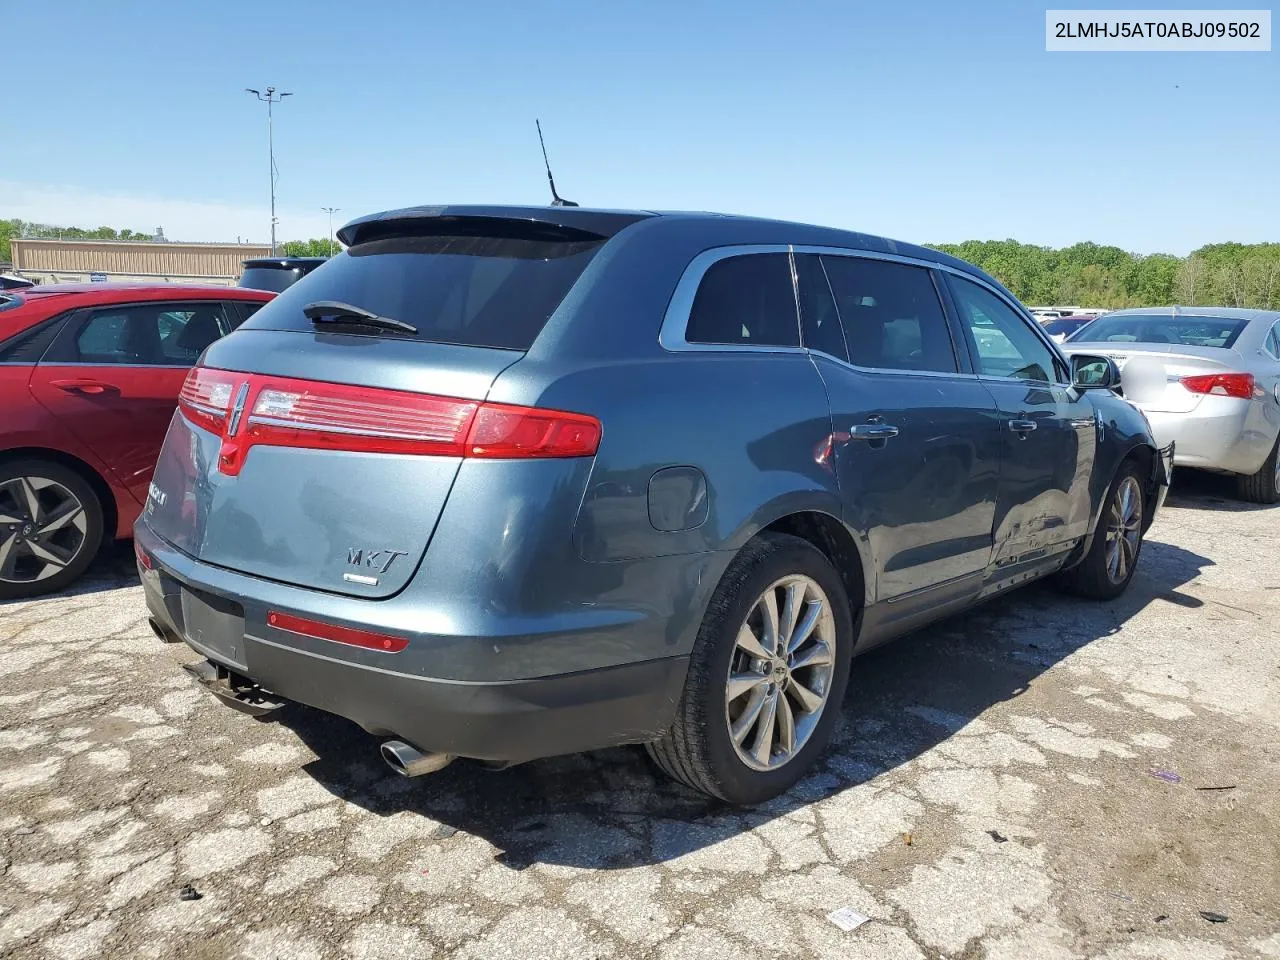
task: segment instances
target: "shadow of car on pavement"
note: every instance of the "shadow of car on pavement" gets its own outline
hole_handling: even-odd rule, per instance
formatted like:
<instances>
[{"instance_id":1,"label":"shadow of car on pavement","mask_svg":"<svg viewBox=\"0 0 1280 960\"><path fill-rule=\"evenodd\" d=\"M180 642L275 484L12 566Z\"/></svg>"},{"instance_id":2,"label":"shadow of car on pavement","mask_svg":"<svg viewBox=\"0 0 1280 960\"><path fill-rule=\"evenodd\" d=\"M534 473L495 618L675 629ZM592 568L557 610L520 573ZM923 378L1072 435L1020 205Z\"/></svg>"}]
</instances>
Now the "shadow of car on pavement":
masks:
<instances>
[{"instance_id":1,"label":"shadow of car on pavement","mask_svg":"<svg viewBox=\"0 0 1280 960\"><path fill-rule=\"evenodd\" d=\"M1236 488L1236 480L1234 476L1187 468L1176 468L1167 502L1169 506L1208 511L1235 512L1251 512L1263 510L1280 509L1277 505L1256 503L1239 499Z\"/></svg>"},{"instance_id":2,"label":"shadow of car on pavement","mask_svg":"<svg viewBox=\"0 0 1280 960\"><path fill-rule=\"evenodd\" d=\"M467 760L415 780L398 777L382 764L377 749L380 741L344 719L297 705L286 706L272 718L293 730L319 756L304 769L335 795L381 816L410 811L438 822L434 835L443 838L459 830L482 837L500 850L499 860L518 869L536 862L587 868L620 868L663 862L706 847L897 768L944 741L994 705L1020 696L1040 674L1095 640L1112 634L1149 604L1164 601L1195 608L1201 602L1177 591L1213 561L1176 546L1148 539L1139 571L1124 597L1106 604L1065 597L1047 585L1032 585L856 658L840 724L829 750L810 773L787 794L751 811L736 809L671 782L650 765L642 749L629 747L541 760L493 773Z\"/></svg>"}]
</instances>

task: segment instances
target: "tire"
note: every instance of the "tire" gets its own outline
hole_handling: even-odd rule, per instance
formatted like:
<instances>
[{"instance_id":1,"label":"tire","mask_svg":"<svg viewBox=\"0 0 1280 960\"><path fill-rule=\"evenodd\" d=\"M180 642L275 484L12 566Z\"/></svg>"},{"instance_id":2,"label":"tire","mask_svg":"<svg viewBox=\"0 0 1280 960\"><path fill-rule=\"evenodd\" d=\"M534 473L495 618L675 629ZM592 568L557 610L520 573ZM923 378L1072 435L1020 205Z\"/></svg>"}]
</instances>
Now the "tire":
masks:
<instances>
[{"instance_id":1,"label":"tire","mask_svg":"<svg viewBox=\"0 0 1280 960\"><path fill-rule=\"evenodd\" d=\"M82 575L98 553L104 538L104 511L96 491L80 474L58 463L37 459L23 459L0 463L0 601L30 597L62 590Z\"/></svg>"},{"instance_id":2,"label":"tire","mask_svg":"<svg viewBox=\"0 0 1280 960\"><path fill-rule=\"evenodd\" d=\"M712 598L694 646L685 685L673 725L662 739L645 747L663 772L692 788L735 805L757 805L787 790L808 771L829 741L846 689L854 639L852 611L841 578L825 555L804 539L766 532L747 544L727 569ZM740 631L747 629L758 642L770 638L761 621L768 607L765 594L771 593L782 628L775 633L785 638L788 604L794 610L795 636L804 635L791 654L770 660L751 656ZM761 738L770 716L770 700L774 704L772 747ZM740 747L732 738L731 725L736 723L743 736ZM728 689L732 667L738 692L731 697ZM762 697L754 722L749 713ZM805 708L820 696L822 706Z\"/></svg>"},{"instance_id":3,"label":"tire","mask_svg":"<svg viewBox=\"0 0 1280 960\"><path fill-rule=\"evenodd\" d=\"M1128 459L1121 466L1107 493L1088 553L1078 565L1059 576L1059 583L1067 591L1089 599L1112 600L1124 593L1136 570L1143 542L1143 523L1146 507L1142 479L1135 463ZM1125 539L1131 546L1127 549L1114 538L1117 522L1134 536ZM1121 563L1117 565L1109 548L1113 542L1124 553ZM1122 492L1126 488L1134 499L1128 509L1122 503Z\"/></svg>"},{"instance_id":4,"label":"tire","mask_svg":"<svg viewBox=\"0 0 1280 960\"><path fill-rule=\"evenodd\" d=\"M1251 475L1236 476L1238 498L1250 502L1264 504L1274 504L1280 501L1280 438L1278 438L1270 453L1258 471Z\"/></svg>"}]
</instances>

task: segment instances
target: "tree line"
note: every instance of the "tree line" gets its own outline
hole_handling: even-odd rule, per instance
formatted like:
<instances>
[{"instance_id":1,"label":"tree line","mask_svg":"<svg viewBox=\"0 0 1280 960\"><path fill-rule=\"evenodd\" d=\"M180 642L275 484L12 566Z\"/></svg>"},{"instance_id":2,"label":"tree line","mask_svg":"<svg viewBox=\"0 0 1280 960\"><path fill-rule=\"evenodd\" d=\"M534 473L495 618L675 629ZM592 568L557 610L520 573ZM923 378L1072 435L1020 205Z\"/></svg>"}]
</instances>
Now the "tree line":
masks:
<instances>
[{"instance_id":1,"label":"tree line","mask_svg":"<svg viewBox=\"0 0 1280 960\"><path fill-rule=\"evenodd\" d=\"M11 238L41 238L45 239L151 241L155 235L149 231L137 231L126 228L121 230L106 226L91 229L76 227L58 226L24 221L20 219L0 219L0 261L12 262Z\"/></svg>"},{"instance_id":2,"label":"tree line","mask_svg":"<svg viewBox=\"0 0 1280 960\"><path fill-rule=\"evenodd\" d=\"M1022 302L1033 305L1069 304L1110 309L1130 306L1184 304L1280 309L1280 243L1245 244L1225 243L1205 245L1185 257L1163 254L1140 255L1115 247L1086 242L1059 249L1007 241L972 241L931 246L977 265L1004 283ZM90 229L0 219L0 261L11 261L10 238L26 236L74 239L151 240L151 233L104 226ZM283 242L281 251L288 256L327 256L332 248L328 237Z\"/></svg>"},{"instance_id":3,"label":"tree line","mask_svg":"<svg viewBox=\"0 0 1280 960\"><path fill-rule=\"evenodd\" d=\"M1057 249L1004 240L930 245L976 265L1003 282L1022 302L1032 305L1072 304L1084 307L1114 308L1179 304L1280 309L1280 243L1245 244L1225 243L1206 245L1183 257L1166 254L1138 255L1116 247L1087 242Z\"/></svg>"}]
</instances>

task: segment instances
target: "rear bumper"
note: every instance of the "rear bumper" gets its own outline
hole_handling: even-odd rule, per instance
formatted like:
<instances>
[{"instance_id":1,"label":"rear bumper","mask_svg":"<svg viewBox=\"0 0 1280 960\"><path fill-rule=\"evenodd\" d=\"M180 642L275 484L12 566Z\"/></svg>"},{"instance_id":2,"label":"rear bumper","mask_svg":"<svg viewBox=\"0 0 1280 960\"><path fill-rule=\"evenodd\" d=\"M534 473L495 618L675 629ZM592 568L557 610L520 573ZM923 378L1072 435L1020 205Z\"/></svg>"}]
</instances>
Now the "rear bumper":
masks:
<instances>
[{"instance_id":1,"label":"rear bumper","mask_svg":"<svg viewBox=\"0 0 1280 960\"><path fill-rule=\"evenodd\" d=\"M148 608L164 632L181 639L199 654L269 691L273 700L293 701L347 718L374 735L399 737L423 751L507 763L657 739L671 723L684 683L689 658L675 656L527 679L461 680L425 676L406 670L395 654L350 649L343 645L294 635L271 636L235 595L214 590L192 577L189 557L182 574L164 560L175 552L139 523L135 536L153 567L139 570ZM191 596L201 598L199 623L190 622ZM469 641L493 647L493 638L475 637Z\"/></svg>"},{"instance_id":2,"label":"rear bumper","mask_svg":"<svg viewBox=\"0 0 1280 960\"><path fill-rule=\"evenodd\" d=\"M1261 467L1276 441L1276 428L1266 420L1258 402L1229 398L1205 397L1193 413L1175 413L1144 411L1158 444L1165 445L1177 442L1176 465L1224 471L1240 474L1252 474Z\"/></svg>"}]
</instances>

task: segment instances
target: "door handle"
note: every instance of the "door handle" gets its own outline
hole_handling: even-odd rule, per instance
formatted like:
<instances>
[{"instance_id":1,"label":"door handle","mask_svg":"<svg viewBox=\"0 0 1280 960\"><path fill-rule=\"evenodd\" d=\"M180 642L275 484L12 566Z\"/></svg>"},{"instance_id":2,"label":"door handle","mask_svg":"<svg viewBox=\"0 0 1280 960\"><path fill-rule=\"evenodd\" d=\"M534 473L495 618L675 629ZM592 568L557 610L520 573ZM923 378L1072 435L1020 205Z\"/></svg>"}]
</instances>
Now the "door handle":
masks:
<instances>
[{"instance_id":1,"label":"door handle","mask_svg":"<svg viewBox=\"0 0 1280 960\"><path fill-rule=\"evenodd\" d=\"M881 423L855 424L849 431L850 440L881 441L893 438L899 435L899 427Z\"/></svg>"},{"instance_id":2,"label":"door handle","mask_svg":"<svg viewBox=\"0 0 1280 960\"><path fill-rule=\"evenodd\" d=\"M109 392L118 392L119 388L112 384L90 379L68 379L51 381L51 385L66 392L93 395L99 395Z\"/></svg>"},{"instance_id":3,"label":"door handle","mask_svg":"<svg viewBox=\"0 0 1280 960\"><path fill-rule=\"evenodd\" d=\"M1013 419L1008 421L1008 426L1010 430L1023 436L1024 440L1027 434L1035 430L1037 426L1036 422L1032 420L1020 419Z\"/></svg>"}]
</instances>

